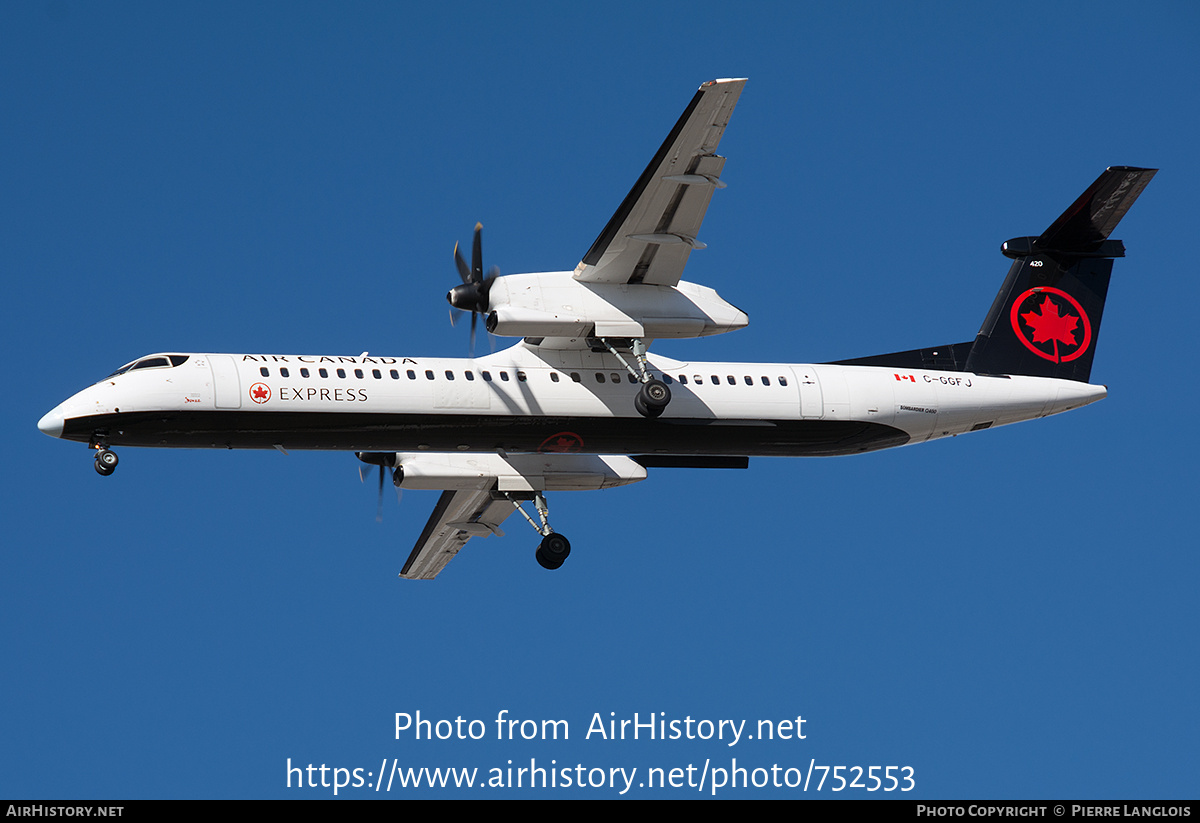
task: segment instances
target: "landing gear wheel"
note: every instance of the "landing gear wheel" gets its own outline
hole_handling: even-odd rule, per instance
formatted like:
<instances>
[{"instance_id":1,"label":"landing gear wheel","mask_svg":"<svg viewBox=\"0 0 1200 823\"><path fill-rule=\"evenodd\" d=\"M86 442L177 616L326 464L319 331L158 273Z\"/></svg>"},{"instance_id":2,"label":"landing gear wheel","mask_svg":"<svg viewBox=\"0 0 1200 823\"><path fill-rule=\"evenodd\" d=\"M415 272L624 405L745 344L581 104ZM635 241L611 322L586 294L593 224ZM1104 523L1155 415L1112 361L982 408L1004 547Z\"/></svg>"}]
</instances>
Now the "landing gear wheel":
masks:
<instances>
[{"instance_id":1,"label":"landing gear wheel","mask_svg":"<svg viewBox=\"0 0 1200 823\"><path fill-rule=\"evenodd\" d=\"M103 476L111 475L115 470L119 461L115 452L103 448L98 450L95 456L95 467L97 472Z\"/></svg>"},{"instance_id":2,"label":"landing gear wheel","mask_svg":"<svg viewBox=\"0 0 1200 823\"><path fill-rule=\"evenodd\" d=\"M536 559L541 566L549 570L559 569L570 553L570 543L564 536L552 532L542 540L536 553Z\"/></svg>"},{"instance_id":3,"label":"landing gear wheel","mask_svg":"<svg viewBox=\"0 0 1200 823\"><path fill-rule=\"evenodd\" d=\"M671 400L671 393L666 384L656 379L653 379L643 385L636 397L634 402L635 408L642 416L653 419L661 415Z\"/></svg>"}]
</instances>

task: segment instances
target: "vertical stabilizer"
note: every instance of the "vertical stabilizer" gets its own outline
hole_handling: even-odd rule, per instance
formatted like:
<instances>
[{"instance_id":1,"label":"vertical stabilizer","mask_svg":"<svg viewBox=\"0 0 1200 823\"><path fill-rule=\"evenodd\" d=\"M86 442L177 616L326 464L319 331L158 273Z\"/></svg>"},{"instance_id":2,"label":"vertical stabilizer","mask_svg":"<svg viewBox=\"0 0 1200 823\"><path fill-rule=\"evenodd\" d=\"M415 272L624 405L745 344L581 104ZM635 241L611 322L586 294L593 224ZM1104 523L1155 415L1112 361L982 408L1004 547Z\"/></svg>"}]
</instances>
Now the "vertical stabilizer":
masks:
<instances>
[{"instance_id":1,"label":"vertical stabilizer","mask_svg":"<svg viewBox=\"0 0 1200 823\"><path fill-rule=\"evenodd\" d=\"M1041 236L1015 238L1002 244L1002 252L1014 262L967 356L966 371L989 374L1016 374L1088 381L1114 258L1125 256L1124 244L1108 236L1158 170L1129 167L1109 167Z\"/></svg>"}]
</instances>

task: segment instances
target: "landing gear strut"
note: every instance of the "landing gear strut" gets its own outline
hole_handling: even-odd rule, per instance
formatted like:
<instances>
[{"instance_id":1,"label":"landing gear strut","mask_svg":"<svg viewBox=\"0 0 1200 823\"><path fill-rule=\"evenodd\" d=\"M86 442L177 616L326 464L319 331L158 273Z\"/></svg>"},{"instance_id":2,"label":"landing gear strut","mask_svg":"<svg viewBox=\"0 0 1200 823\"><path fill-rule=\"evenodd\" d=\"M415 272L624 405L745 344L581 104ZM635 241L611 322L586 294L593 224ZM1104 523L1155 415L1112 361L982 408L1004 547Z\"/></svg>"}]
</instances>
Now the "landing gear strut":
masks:
<instances>
[{"instance_id":1,"label":"landing gear strut","mask_svg":"<svg viewBox=\"0 0 1200 823\"><path fill-rule=\"evenodd\" d=\"M119 462L117 454L105 447L102 446L97 449L94 460L95 469L101 476L109 476L114 472Z\"/></svg>"},{"instance_id":2,"label":"landing gear strut","mask_svg":"<svg viewBox=\"0 0 1200 823\"><path fill-rule=\"evenodd\" d=\"M541 524L536 523L524 509L516 496L508 492L503 493L516 509L543 538L535 553L536 560L544 569L553 570L559 569L570 553L570 544L566 537L553 531L548 522L548 505L542 492L537 490L532 496Z\"/></svg>"},{"instance_id":3,"label":"landing gear strut","mask_svg":"<svg viewBox=\"0 0 1200 823\"><path fill-rule=\"evenodd\" d=\"M651 376L646 356L647 351L645 342L638 337L628 341L628 348L635 358L638 368L634 369L608 338L598 338L599 342L622 363L632 376L642 384L641 388L635 398L634 405L637 412L648 419L654 419L661 415L671 400L671 392L665 383Z\"/></svg>"}]
</instances>

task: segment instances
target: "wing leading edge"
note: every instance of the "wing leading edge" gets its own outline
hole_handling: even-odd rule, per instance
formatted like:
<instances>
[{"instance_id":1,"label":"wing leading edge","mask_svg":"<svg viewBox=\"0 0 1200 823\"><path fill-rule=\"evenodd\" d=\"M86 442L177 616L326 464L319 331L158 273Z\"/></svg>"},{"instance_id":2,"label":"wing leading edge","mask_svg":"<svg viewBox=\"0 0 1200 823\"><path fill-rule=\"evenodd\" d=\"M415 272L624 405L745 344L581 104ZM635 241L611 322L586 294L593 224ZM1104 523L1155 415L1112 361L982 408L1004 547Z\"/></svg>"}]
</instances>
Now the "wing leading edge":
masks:
<instances>
[{"instance_id":1,"label":"wing leading edge","mask_svg":"<svg viewBox=\"0 0 1200 823\"><path fill-rule=\"evenodd\" d=\"M592 283L637 283L676 286L692 249L705 247L696 239L714 189L725 187L719 178L726 159L715 153L746 80L742 78L713 80L702 85L640 177L575 270L575 279Z\"/></svg>"}]
</instances>

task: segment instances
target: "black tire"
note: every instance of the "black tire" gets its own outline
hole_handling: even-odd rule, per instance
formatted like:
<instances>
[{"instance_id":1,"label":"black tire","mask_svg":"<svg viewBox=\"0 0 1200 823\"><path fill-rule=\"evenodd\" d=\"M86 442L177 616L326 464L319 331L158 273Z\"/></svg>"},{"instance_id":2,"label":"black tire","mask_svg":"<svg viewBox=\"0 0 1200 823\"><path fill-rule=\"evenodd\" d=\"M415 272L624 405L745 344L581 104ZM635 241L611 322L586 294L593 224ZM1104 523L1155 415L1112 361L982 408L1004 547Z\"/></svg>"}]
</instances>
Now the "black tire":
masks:
<instances>
[{"instance_id":1,"label":"black tire","mask_svg":"<svg viewBox=\"0 0 1200 823\"><path fill-rule=\"evenodd\" d=\"M541 566L549 570L556 570L561 566L570 553L570 542L563 536L556 533L551 533L542 540L536 552L536 559Z\"/></svg>"},{"instance_id":2,"label":"black tire","mask_svg":"<svg viewBox=\"0 0 1200 823\"><path fill-rule=\"evenodd\" d=\"M660 406L647 405L645 397L644 389L636 395L634 401L635 410L644 417L650 419L654 419L661 415L664 409Z\"/></svg>"},{"instance_id":3,"label":"black tire","mask_svg":"<svg viewBox=\"0 0 1200 823\"><path fill-rule=\"evenodd\" d=\"M116 453L106 449L100 449L95 456L95 461L98 466L102 465L109 470L106 474L111 474L117 466L119 461Z\"/></svg>"},{"instance_id":4,"label":"black tire","mask_svg":"<svg viewBox=\"0 0 1200 823\"><path fill-rule=\"evenodd\" d=\"M108 476L113 473L114 469L104 465L97 459L94 464L96 472L102 476Z\"/></svg>"}]
</instances>

